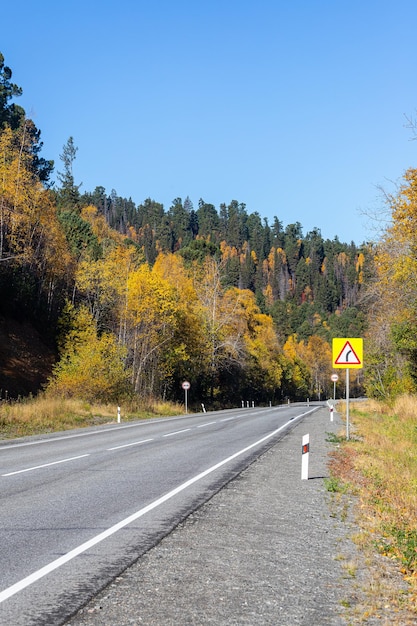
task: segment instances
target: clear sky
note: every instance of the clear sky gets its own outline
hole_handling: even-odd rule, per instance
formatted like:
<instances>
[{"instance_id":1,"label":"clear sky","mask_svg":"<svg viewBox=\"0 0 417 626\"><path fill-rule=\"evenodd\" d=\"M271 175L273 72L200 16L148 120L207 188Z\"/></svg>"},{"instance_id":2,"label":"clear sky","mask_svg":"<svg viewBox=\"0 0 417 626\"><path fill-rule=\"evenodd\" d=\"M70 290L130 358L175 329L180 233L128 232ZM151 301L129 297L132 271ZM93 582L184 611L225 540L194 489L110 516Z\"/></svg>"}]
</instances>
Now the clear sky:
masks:
<instances>
[{"instance_id":1,"label":"clear sky","mask_svg":"<svg viewBox=\"0 0 417 626\"><path fill-rule=\"evenodd\" d=\"M417 167L417 144L407 126L407 118L417 116L417 0L204 0L73 0L67 2L22 0L2 5L0 49L13 72L13 79L24 91L18 101L42 132L43 157L55 159L56 171L63 171L59 156L70 135L78 149L74 170L75 183L82 183L81 191L92 191L99 185L139 204L149 197L169 207L173 198L189 196L196 209L200 198L216 206L234 199L246 204L248 213L256 211L271 222L275 215L286 225L299 221L305 234L317 226L325 238L357 243L376 238L375 221L366 216L385 209L380 187L391 193L409 167Z\"/></svg>"}]
</instances>

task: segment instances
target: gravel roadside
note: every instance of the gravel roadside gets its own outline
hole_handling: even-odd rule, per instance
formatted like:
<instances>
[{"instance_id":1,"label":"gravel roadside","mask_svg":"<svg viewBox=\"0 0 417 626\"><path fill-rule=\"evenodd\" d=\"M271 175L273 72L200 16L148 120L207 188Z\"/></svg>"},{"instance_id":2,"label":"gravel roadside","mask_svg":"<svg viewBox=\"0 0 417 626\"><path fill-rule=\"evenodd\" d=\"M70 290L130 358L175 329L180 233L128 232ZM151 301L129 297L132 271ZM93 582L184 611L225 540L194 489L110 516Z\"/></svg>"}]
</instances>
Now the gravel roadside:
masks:
<instances>
[{"instance_id":1,"label":"gravel roadside","mask_svg":"<svg viewBox=\"0 0 417 626\"><path fill-rule=\"evenodd\" d=\"M336 511L324 483L328 475L327 462L328 453L334 445L328 442L328 433L340 433L343 425L337 412L331 423L328 408L323 408L308 417L158 544L121 575L66 623L72 626L119 626L252 625L295 626L299 624L314 626L352 624L352 607L356 603L361 574L353 564L357 557L355 545L349 538L352 528L350 520ZM310 434L309 480L301 480L301 451L302 435Z\"/></svg>"}]
</instances>

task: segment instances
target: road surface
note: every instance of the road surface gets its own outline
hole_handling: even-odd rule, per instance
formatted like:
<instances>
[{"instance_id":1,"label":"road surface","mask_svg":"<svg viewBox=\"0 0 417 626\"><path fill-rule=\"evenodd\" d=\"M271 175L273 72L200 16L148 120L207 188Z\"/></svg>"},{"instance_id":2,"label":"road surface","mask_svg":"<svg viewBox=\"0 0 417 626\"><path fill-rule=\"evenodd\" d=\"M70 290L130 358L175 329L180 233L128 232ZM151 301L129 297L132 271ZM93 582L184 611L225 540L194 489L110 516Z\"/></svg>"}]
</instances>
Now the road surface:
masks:
<instances>
[{"instance_id":1,"label":"road surface","mask_svg":"<svg viewBox=\"0 0 417 626\"><path fill-rule=\"evenodd\" d=\"M221 488L297 423L317 408L298 405L264 408L249 408L142 421L0 443L0 475L1 495L0 522L0 624L18 626L61 624L89 599L172 530L182 520Z\"/></svg>"}]
</instances>

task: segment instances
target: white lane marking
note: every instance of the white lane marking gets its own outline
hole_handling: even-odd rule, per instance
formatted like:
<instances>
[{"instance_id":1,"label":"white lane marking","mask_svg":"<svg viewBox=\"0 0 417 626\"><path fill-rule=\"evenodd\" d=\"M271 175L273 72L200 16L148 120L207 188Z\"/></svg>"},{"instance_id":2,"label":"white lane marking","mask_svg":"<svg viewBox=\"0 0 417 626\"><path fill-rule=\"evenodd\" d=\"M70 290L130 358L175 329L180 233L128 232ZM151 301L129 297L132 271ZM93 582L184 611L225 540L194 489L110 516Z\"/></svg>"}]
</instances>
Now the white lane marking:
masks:
<instances>
[{"instance_id":1,"label":"white lane marking","mask_svg":"<svg viewBox=\"0 0 417 626\"><path fill-rule=\"evenodd\" d=\"M140 427L151 424L160 424L176 420L186 419L191 416L187 415L185 416L176 416L165 418L151 418L138 423L129 424L107 428L103 428L100 430L71 434L33 441L29 441L9 444L0 446L0 450L10 450L19 447L23 447L48 443L52 443L56 441L60 441L75 438L97 435L104 433L131 428Z\"/></svg>"},{"instance_id":2,"label":"white lane marking","mask_svg":"<svg viewBox=\"0 0 417 626\"><path fill-rule=\"evenodd\" d=\"M43 468L48 467L59 464L64 463L82 458L90 456L90 454L85 454L79 456L68 458L53 462L48 463L41 465L28 468L4 474L2 474L2 477L10 476Z\"/></svg>"},{"instance_id":3,"label":"white lane marking","mask_svg":"<svg viewBox=\"0 0 417 626\"><path fill-rule=\"evenodd\" d=\"M189 419L191 415L182 415L165 418L151 418L142 422L111 427L93 431L71 434L32 441L19 442L19 443L12 442L12 443L0 446L0 450L10 450L19 447L23 447L43 444L75 438L97 435L117 430L139 427L151 424L164 423L176 420ZM249 415L257 415L282 408L288 408L288 405L280 405L275 407L270 408L252 413L243 413L236 417L243 417ZM213 413L217 413L215 410Z\"/></svg>"},{"instance_id":4,"label":"white lane marking","mask_svg":"<svg viewBox=\"0 0 417 626\"><path fill-rule=\"evenodd\" d=\"M67 553L26 577L11 586L0 592L0 603L6 600L78 556L114 534L123 528L132 523L200 480L204 478L224 465L273 437L288 426L291 422L289 421L277 429L253 443L216 464L185 482L148 505L99 534ZM298 420L316 409L311 410L296 417L290 421Z\"/></svg>"},{"instance_id":5,"label":"white lane marking","mask_svg":"<svg viewBox=\"0 0 417 626\"><path fill-rule=\"evenodd\" d=\"M164 437L168 437L179 434L185 432L192 430L190 429L192 428L188 428L186 429L185 429L169 433L168 433L162 436Z\"/></svg>"},{"instance_id":6,"label":"white lane marking","mask_svg":"<svg viewBox=\"0 0 417 626\"><path fill-rule=\"evenodd\" d=\"M148 439L113 447L106 449L107 451L111 451L144 443L153 441L155 439ZM65 460L26 469L1 475L2 477L11 476L11 475L25 472L55 464L65 462ZM73 437L77 437L92 434L98 434L96 433L83 433L72 435L54 438L55 441ZM191 428L181 430L163 435L163 437L168 437L191 430ZM37 443L43 443L54 440L44 440L37 442L30 442L19 444L15 446L34 445ZM225 422L243 417L243 414L230 417L219 420L221 422ZM198 429L209 425L216 424L218 420L197 426ZM136 425L127 425L120 428L128 428ZM119 428L115 428L113 429L105 429L105 431L114 430L119 430ZM247 415L252 415L256 413L244 414ZM74 459L81 458L83 457L74 457ZM172 420L176 418L168 418ZM82 455L87 457L88 455Z\"/></svg>"},{"instance_id":7,"label":"white lane marking","mask_svg":"<svg viewBox=\"0 0 417 626\"><path fill-rule=\"evenodd\" d=\"M153 437L149 439L147 439L139 441L121 445L110 448L107 449L107 451L117 450L119 449L128 447L138 445L149 442L154 441Z\"/></svg>"}]
</instances>

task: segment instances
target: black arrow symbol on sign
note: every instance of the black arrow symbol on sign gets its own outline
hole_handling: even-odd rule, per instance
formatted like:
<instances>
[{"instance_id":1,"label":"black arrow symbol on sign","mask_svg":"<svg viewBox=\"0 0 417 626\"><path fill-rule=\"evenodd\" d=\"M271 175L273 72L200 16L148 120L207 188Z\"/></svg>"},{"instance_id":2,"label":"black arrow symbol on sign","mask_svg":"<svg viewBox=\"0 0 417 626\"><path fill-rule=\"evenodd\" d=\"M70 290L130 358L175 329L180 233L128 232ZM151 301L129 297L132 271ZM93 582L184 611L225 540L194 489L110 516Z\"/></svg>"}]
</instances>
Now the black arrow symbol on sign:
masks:
<instances>
[{"instance_id":1,"label":"black arrow symbol on sign","mask_svg":"<svg viewBox=\"0 0 417 626\"><path fill-rule=\"evenodd\" d=\"M346 354L346 362L350 361L349 360L349 356L352 352L352 350L349 350Z\"/></svg>"}]
</instances>

